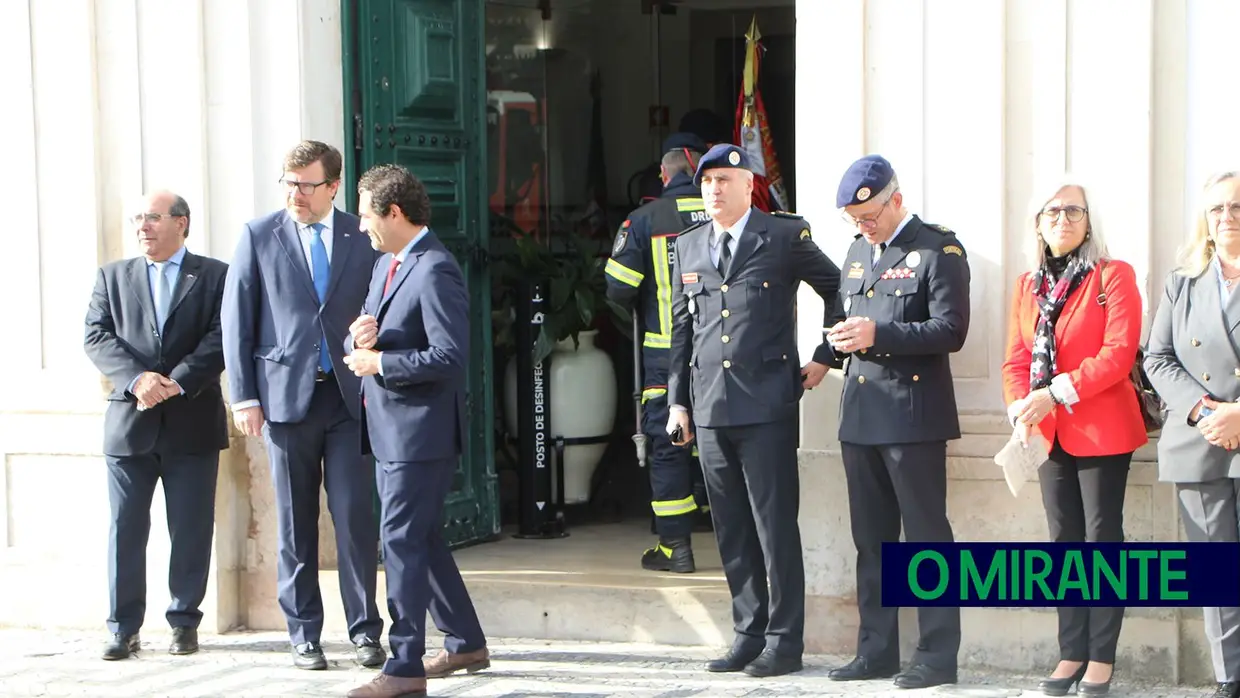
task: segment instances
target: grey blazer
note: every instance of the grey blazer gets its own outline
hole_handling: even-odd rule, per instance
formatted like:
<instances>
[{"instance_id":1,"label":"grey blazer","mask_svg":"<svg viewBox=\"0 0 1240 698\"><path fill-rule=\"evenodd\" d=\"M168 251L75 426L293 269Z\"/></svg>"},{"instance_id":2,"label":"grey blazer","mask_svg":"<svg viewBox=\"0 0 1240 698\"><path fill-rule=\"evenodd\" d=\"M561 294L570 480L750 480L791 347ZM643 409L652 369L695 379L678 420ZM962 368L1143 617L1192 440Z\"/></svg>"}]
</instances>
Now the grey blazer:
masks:
<instances>
[{"instance_id":1,"label":"grey blazer","mask_svg":"<svg viewBox=\"0 0 1240 698\"><path fill-rule=\"evenodd\" d=\"M1188 415L1201 398L1208 394L1217 401L1240 401L1240 291L1233 291L1223 307L1217 275L1212 267L1195 279L1174 272L1166 278L1162 300L1157 309L1149 337L1144 366L1151 382L1167 406L1166 420L1158 440L1159 480L1186 483L1204 482L1229 477L1240 477L1240 451L1232 452L1210 445L1188 421Z\"/></svg>"}]
</instances>

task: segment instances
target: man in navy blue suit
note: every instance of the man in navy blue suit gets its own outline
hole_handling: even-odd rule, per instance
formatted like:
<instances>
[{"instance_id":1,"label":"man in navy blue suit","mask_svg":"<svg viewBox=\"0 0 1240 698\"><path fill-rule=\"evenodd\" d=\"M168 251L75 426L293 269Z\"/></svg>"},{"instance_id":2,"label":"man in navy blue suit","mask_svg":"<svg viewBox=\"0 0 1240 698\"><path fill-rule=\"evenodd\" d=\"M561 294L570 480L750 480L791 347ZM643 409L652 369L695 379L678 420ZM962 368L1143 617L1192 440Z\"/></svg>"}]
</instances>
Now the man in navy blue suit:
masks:
<instances>
[{"instance_id":1,"label":"man in navy blue suit","mask_svg":"<svg viewBox=\"0 0 1240 698\"><path fill-rule=\"evenodd\" d=\"M247 223L241 235L225 286L222 314L224 352L234 423L245 436L264 435L272 474L278 521L278 601L287 621L295 666L305 669L327 668L321 644L324 609L318 581L318 531L320 486L324 487L335 530L341 596L358 663L377 667L387 658L379 642L383 626L375 601L378 557L373 472L356 447L360 429L356 403L360 380L345 367L341 343L364 300L369 278L377 256L354 216L335 209L332 202L340 184L341 154L332 145L305 140L286 156L282 180L287 208Z\"/></svg>"},{"instance_id":2,"label":"man in navy blue suit","mask_svg":"<svg viewBox=\"0 0 1240 698\"><path fill-rule=\"evenodd\" d=\"M430 202L423 184L403 167L382 164L368 171L359 182L361 225L376 249L386 253L376 264L361 317L354 320L344 344L346 364L362 381L360 400L363 416L362 451L375 455L377 484L382 506L381 530L391 625L388 638L392 655L376 679L349 692L349 698L390 698L426 695L426 680L465 670L472 673L490 666L485 638L469 595L449 549L440 534L444 502L450 490L465 436L465 387L470 335L469 297L459 264L429 228ZM426 610L446 637L444 650L424 662Z\"/></svg>"}]
</instances>

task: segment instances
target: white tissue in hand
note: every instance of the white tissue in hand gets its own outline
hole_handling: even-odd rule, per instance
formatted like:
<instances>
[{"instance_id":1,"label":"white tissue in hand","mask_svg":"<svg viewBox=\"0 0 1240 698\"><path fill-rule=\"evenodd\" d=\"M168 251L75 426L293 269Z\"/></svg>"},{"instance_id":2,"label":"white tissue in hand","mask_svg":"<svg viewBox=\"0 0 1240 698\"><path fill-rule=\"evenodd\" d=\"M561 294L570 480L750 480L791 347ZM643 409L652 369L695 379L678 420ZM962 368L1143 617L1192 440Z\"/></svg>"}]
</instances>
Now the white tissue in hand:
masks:
<instances>
[{"instance_id":1,"label":"white tissue in hand","mask_svg":"<svg viewBox=\"0 0 1240 698\"><path fill-rule=\"evenodd\" d=\"M1002 467L1007 484L1012 494L1016 496L1025 483L1035 477L1038 469L1048 459L1049 447L1039 431L1031 428L1028 445L1022 444L1015 432L1007 444L994 458L994 462Z\"/></svg>"}]
</instances>

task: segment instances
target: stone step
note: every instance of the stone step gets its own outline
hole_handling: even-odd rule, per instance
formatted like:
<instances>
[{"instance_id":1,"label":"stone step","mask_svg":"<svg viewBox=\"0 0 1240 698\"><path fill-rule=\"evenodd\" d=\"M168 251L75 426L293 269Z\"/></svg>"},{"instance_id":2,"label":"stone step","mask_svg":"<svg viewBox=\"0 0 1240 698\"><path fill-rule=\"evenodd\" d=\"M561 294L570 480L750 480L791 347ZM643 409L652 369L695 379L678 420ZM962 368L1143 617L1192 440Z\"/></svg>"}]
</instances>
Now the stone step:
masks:
<instances>
[{"instance_id":1,"label":"stone step","mask_svg":"<svg viewBox=\"0 0 1240 698\"><path fill-rule=\"evenodd\" d=\"M515 539L507 529L498 540L453 552L487 635L495 637L519 637L548 640L585 640L689 645L726 646L732 641L731 602L713 533L694 534L696 574L655 573L640 568L639 560L643 551L655 542L647 523L628 522L619 524L572 527L567 538L546 540ZM325 640L347 636L336 571L321 571L320 582L325 612ZM251 606L249 629L282 629L285 622L274 599L275 580L257 587L270 590L271 601ZM383 570L379 573L377 596L386 627L386 588Z\"/></svg>"}]
</instances>

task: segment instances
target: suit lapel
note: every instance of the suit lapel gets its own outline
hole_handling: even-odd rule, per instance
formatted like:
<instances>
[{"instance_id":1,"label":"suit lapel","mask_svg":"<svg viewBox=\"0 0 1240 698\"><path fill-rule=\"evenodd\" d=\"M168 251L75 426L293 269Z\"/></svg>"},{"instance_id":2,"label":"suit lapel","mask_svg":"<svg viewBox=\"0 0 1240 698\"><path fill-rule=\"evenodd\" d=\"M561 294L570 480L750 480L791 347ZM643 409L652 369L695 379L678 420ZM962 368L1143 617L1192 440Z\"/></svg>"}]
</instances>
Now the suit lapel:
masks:
<instances>
[{"instance_id":1,"label":"suit lapel","mask_svg":"<svg viewBox=\"0 0 1240 698\"><path fill-rule=\"evenodd\" d=\"M767 226L764 213L754 208L743 232L737 242L736 252L731 261L728 278L733 278L749 258L766 243Z\"/></svg>"},{"instance_id":2,"label":"suit lapel","mask_svg":"<svg viewBox=\"0 0 1240 698\"><path fill-rule=\"evenodd\" d=\"M868 270L863 291L868 291L881 277L884 272L892 268L907 256L908 248L912 246L920 230L921 225L919 220L915 215L909 221L894 240L890 242L876 264ZM872 256L872 246L869 252Z\"/></svg>"},{"instance_id":3,"label":"suit lapel","mask_svg":"<svg viewBox=\"0 0 1240 698\"><path fill-rule=\"evenodd\" d=\"M311 296L317 306L319 303L318 294L314 287L312 278L294 221L286 214L281 217L281 224L276 230L277 238L290 261L300 273L296 275L302 282L303 287Z\"/></svg>"},{"instance_id":4,"label":"suit lapel","mask_svg":"<svg viewBox=\"0 0 1240 698\"><path fill-rule=\"evenodd\" d=\"M698 272L702 280L710 279L716 286L723 280L716 267L711 262L711 245L713 241L714 232L713 225L707 223L703 234L694 236L693 241L693 257L703 260L702 271Z\"/></svg>"},{"instance_id":5,"label":"suit lapel","mask_svg":"<svg viewBox=\"0 0 1240 698\"><path fill-rule=\"evenodd\" d=\"M1230 334L1230 332L1234 332L1240 323L1240 289L1233 289L1228 295L1228 299L1226 303L1223 307L1224 318ZM1215 284L1217 289L1218 282L1216 274Z\"/></svg>"},{"instance_id":6,"label":"suit lapel","mask_svg":"<svg viewBox=\"0 0 1240 698\"><path fill-rule=\"evenodd\" d=\"M1218 277L1216 271L1211 264L1204 273L1192 281L1192 315L1196 316L1199 309L1201 320L1207 329L1210 325L1223 330L1222 337L1226 338L1226 345L1233 355L1237 354L1235 344L1231 341L1227 320L1224 315L1220 297L1220 291ZM1203 341L1212 344L1211 338L1218 336L1215 332L1205 329L1203 333ZM1215 352L1222 347L1214 347Z\"/></svg>"},{"instance_id":7,"label":"suit lapel","mask_svg":"<svg viewBox=\"0 0 1240 698\"><path fill-rule=\"evenodd\" d=\"M427 234L415 245L398 268L386 295L381 299L378 310L382 314L421 256L429 248L434 233L428 230Z\"/></svg>"},{"instance_id":8,"label":"suit lapel","mask_svg":"<svg viewBox=\"0 0 1240 698\"><path fill-rule=\"evenodd\" d=\"M329 283L325 299L330 299L339 283L353 247L353 235L361 232L351 228L347 228L342 225L344 221L342 216L338 215L338 211L333 208L333 244L330 262L330 270Z\"/></svg>"},{"instance_id":9,"label":"suit lapel","mask_svg":"<svg viewBox=\"0 0 1240 698\"><path fill-rule=\"evenodd\" d=\"M130 261L127 272L129 279L129 285L137 300L146 321L153 330L158 329L154 303L151 293L146 258L139 256Z\"/></svg>"},{"instance_id":10,"label":"suit lapel","mask_svg":"<svg viewBox=\"0 0 1240 698\"><path fill-rule=\"evenodd\" d=\"M197 280L201 261L199 257L187 251L183 258L174 293L168 309L168 318L171 318L184 298L186 297Z\"/></svg>"}]
</instances>

